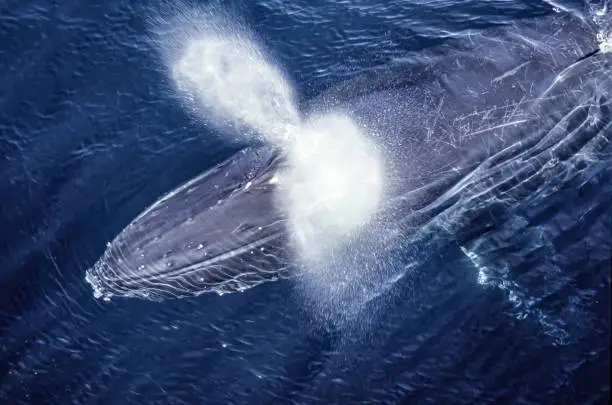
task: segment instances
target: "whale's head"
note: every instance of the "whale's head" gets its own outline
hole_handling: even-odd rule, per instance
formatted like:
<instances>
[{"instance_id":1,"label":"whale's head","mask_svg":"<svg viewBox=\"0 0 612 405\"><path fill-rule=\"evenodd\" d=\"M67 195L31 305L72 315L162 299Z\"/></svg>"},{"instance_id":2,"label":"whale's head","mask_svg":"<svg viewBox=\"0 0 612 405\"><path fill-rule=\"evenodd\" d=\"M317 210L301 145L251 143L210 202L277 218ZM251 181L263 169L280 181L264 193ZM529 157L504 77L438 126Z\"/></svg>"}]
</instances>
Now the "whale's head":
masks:
<instances>
[{"instance_id":1,"label":"whale's head","mask_svg":"<svg viewBox=\"0 0 612 405\"><path fill-rule=\"evenodd\" d=\"M276 175L283 165L283 160L275 148L246 148L226 161L170 192L147 209L133 221L109 244L103 256L87 273L87 278L97 296L106 298L116 295L134 296L152 299L167 297L180 297L190 291L222 293L239 290L266 280L283 277L287 255L285 226L286 216L274 201L278 184Z\"/></svg>"}]
</instances>

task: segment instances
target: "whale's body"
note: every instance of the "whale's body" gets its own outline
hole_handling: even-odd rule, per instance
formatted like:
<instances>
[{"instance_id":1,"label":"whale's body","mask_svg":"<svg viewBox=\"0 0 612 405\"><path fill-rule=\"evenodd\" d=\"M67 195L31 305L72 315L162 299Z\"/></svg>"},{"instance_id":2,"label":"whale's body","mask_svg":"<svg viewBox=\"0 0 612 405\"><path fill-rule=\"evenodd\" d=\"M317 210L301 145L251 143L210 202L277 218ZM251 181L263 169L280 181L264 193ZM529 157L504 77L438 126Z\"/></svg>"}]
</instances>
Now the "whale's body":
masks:
<instances>
[{"instance_id":1,"label":"whale's body","mask_svg":"<svg viewBox=\"0 0 612 405\"><path fill-rule=\"evenodd\" d=\"M358 121L382 149L387 160L388 190L381 210L386 226L376 231L414 237L415 229L450 232L458 238L475 230L468 227L472 220L498 202L511 207L517 201L552 195L564 173L568 176L590 161L610 159L610 108L612 56L593 52L598 49L594 27L569 15L558 15L483 32L472 32L456 37L443 47L412 56L338 85L307 104L308 113L342 111ZM270 146L252 146L161 198L131 223L108 246L102 257L86 274L98 297L133 296L154 299L195 295L210 291L223 293L246 289L263 282L299 274L286 224L288 214L276 204L277 174L283 165L283 153Z\"/></svg>"}]
</instances>

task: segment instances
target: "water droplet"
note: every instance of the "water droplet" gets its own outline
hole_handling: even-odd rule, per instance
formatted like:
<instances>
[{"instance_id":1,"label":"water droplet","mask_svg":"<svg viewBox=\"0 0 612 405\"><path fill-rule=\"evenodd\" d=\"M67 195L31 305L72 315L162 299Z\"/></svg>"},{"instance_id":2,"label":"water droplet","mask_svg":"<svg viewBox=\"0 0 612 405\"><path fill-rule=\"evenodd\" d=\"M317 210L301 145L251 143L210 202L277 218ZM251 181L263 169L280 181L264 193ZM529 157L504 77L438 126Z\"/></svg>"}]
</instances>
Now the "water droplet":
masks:
<instances>
[{"instance_id":1,"label":"water droplet","mask_svg":"<svg viewBox=\"0 0 612 405\"><path fill-rule=\"evenodd\" d=\"M144 270L145 266L143 265L139 265L138 268L138 270Z\"/></svg>"},{"instance_id":2,"label":"water droplet","mask_svg":"<svg viewBox=\"0 0 612 405\"><path fill-rule=\"evenodd\" d=\"M172 261L168 261L166 264L167 267L169 268L173 266L173 262Z\"/></svg>"},{"instance_id":3,"label":"water droplet","mask_svg":"<svg viewBox=\"0 0 612 405\"><path fill-rule=\"evenodd\" d=\"M197 247L198 250L204 249L202 248L204 247L203 244L199 244Z\"/></svg>"}]
</instances>

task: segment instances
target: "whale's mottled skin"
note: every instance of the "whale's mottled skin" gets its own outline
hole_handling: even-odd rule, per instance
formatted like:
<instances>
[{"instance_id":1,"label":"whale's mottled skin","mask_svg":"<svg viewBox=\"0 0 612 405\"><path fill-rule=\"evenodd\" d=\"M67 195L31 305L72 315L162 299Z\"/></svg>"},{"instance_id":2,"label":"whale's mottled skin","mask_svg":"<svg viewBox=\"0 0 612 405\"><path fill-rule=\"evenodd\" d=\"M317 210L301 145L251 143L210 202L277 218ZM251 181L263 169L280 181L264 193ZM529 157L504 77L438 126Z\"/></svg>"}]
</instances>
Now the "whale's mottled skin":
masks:
<instances>
[{"instance_id":1,"label":"whale's mottled skin","mask_svg":"<svg viewBox=\"0 0 612 405\"><path fill-rule=\"evenodd\" d=\"M610 152L611 55L599 52L594 26L566 14L482 32L469 32L450 41L447 45L406 59L341 84L312 100L307 107L308 112L345 111L368 129L388 157L389 196L381 211L400 234L408 229L424 229L433 224L459 235L469 233L469 221L494 200L509 204L550 187L556 171L580 166L578 159L608 159ZM282 155L271 147L251 147L165 196L140 215L109 244L102 258L86 274L97 296L135 296L154 299L200 294L209 291L222 293L245 289L266 281L298 274L292 266L292 257L285 225L286 214L275 204L276 173L282 164Z\"/></svg>"}]
</instances>

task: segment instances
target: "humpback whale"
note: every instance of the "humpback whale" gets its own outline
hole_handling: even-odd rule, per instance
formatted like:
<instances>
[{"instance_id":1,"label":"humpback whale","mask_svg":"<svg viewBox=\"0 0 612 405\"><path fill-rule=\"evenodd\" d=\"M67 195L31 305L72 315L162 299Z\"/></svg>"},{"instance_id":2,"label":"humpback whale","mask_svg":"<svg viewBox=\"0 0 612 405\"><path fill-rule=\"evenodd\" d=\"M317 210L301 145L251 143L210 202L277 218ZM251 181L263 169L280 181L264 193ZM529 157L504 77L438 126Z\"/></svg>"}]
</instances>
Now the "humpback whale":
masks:
<instances>
[{"instance_id":1,"label":"humpback whale","mask_svg":"<svg viewBox=\"0 0 612 405\"><path fill-rule=\"evenodd\" d=\"M494 29L458 33L441 46L403 57L383 67L331 87L304 105L305 116L338 112L354 120L384 156L385 191L372 223L359 232L393 240L376 245L377 250L394 249L445 234L462 244L475 232L488 232L500 223L478 221L483 212L498 211L511 218L520 200L536 206L553 195L563 181L610 162L610 108L612 56L599 50L595 26L568 14L559 14L534 21L522 21ZM196 295L208 292L225 293L244 290L265 282L301 275L311 270L300 262L295 238L291 231L291 213L279 198L287 180L281 175L292 168L286 150L273 144L253 145L160 198L135 219L108 245L102 256L85 274L97 297L129 296L156 300ZM464 248L473 257L473 250L484 249L481 245ZM356 249L367 256L368 243ZM358 237L348 237L349 243L361 243Z\"/></svg>"}]
</instances>

